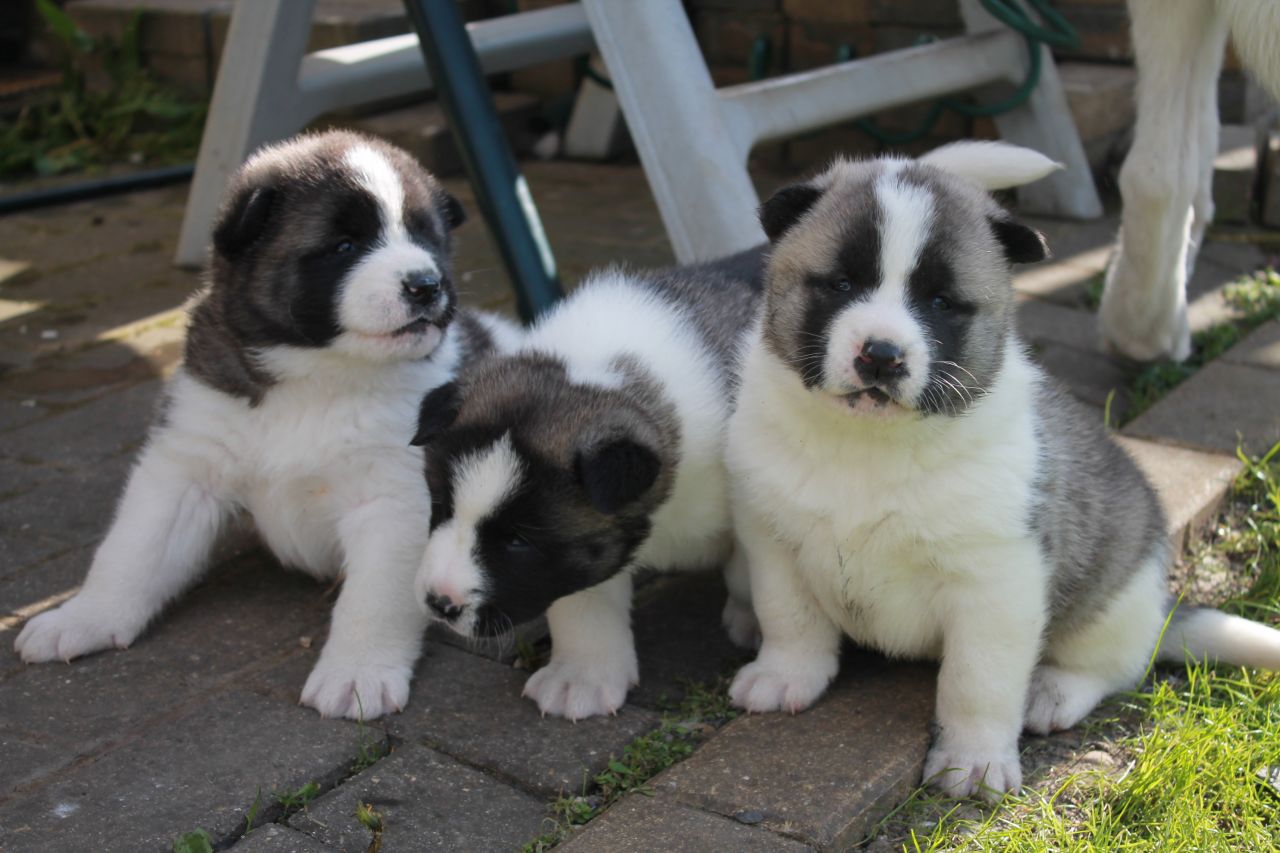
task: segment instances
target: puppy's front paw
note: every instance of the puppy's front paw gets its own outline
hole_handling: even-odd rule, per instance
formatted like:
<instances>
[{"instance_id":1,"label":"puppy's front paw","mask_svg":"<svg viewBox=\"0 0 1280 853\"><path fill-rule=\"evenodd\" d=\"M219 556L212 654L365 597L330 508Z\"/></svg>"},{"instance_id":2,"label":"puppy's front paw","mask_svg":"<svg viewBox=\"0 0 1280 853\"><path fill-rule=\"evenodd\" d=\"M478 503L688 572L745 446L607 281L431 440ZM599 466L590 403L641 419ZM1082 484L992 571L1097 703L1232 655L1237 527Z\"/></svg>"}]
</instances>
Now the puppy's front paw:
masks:
<instances>
[{"instance_id":1,"label":"puppy's front paw","mask_svg":"<svg viewBox=\"0 0 1280 853\"><path fill-rule=\"evenodd\" d=\"M558 716L574 721L597 715L614 714L624 703L628 690L638 682L638 669L633 656L631 662L617 665L588 664L572 660L556 660L553 650L552 660L528 679L523 690L523 695L533 700L544 715Z\"/></svg>"},{"instance_id":2,"label":"puppy's front paw","mask_svg":"<svg viewBox=\"0 0 1280 853\"><path fill-rule=\"evenodd\" d=\"M323 655L311 672L302 691L300 702L317 710L322 717L371 720L404 709L409 697L411 672L410 667L344 659L335 656L327 657Z\"/></svg>"},{"instance_id":3,"label":"puppy's front paw","mask_svg":"<svg viewBox=\"0 0 1280 853\"><path fill-rule=\"evenodd\" d=\"M767 663L758 660L740 669L729 689L732 703L751 712L765 712L783 710L794 714L809 707L822 695L834 674L834 668L830 666L816 666L811 662L784 666L774 662Z\"/></svg>"},{"instance_id":4,"label":"puppy's front paw","mask_svg":"<svg viewBox=\"0 0 1280 853\"><path fill-rule=\"evenodd\" d=\"M991 802L996 802L1007 792L1017 792L1021 786L1020 760L1015 744L1007 749L987 750L966 747L963 743L940 742L934 745L929 752L924 766L923 781L945 795L953 797L979 796Z\"/></svg>"},{"instance_id":5,"label":"puppy's front paw","mask_svg":"<svg viewBox=\"0 0 1280 853\"><path fill-rule=\"evenodd\" d=\"M761 630L756 616L751 606L743 603L731 595L727 600L722 615L722 622L731 641L738 647L750 650L758 649L761 643Z\"/></svg>"},{"instance_id":6,"label":"puppy's front paw","mask_svg":"<svg viewBox=\"0 0 1280 853\"><path fill-rule=\"evenodd\" d=\"M80 656L110 648L127 648L141 632L144 624L137 624L118 608L103 606L74 597L58 608L38 615L29 620L16 638L14 647L24 662L31 663L59 660L67 661Z\"/></svg>"}]
</instances>

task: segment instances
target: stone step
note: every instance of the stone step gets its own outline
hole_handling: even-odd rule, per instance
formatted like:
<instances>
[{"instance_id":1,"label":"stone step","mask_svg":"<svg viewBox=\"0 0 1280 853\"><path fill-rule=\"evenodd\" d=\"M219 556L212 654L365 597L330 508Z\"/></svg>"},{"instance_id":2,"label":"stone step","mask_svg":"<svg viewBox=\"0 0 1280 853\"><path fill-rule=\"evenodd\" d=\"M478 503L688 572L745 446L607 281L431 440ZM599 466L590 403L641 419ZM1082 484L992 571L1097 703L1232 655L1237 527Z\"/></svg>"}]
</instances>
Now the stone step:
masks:
<instances>
[{"instance_id":1,"label":"stone step","mask_svg":"<svg viewBox=\"0 0 1280 853\"><path fill-rule=\"evenodd\" d=\"M1280 369L1277 365L1276 320L1252 333L1232 351L1202 369L1163 398L1124 429L1126 435L1159 440L1185 447L1233 455L1241 445L1251 454L1264 454L1280 439Z\"/></svg>"},{"instance_id":2,"label":"stone step","mask_svg":"<svg viewBox=\"0 0 1280 853\"><path fill-rule=\"evenodd\" d=\"M1260 164L1259 149L1260 138L1257 129L1250 125L1225 125L1220 128L1219 139L1219 152L1215 158L1212 190L1215 209L1214 223L1237 224L1247 224L1252 218Z\"/></svg>"}]
</instances>

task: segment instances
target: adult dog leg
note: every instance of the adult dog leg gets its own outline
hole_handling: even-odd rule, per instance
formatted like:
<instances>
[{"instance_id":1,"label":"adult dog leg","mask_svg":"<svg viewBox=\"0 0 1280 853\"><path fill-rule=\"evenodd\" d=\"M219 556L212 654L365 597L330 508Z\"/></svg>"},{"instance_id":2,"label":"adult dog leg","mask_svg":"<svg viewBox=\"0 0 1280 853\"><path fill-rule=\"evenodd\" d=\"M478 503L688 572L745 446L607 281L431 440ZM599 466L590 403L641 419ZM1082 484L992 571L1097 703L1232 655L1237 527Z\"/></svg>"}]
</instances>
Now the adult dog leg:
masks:
<instances>
[{"instance_id":1,"label":"adult dog leg","mask_svg":"<svg viewBox=\"0 0 1280 853\"><path fill-rule=\"evenodd\" d=\"M1130 0L1135 54L1139 71L1135 138L1120 175L1123 210L1119 247L1108 273L1100 313L1103 336L1123 354L1142 361L1170 357L1181 360L1191 354L1185 291L1190 245L1196 210L1203 216L1211 215L1211 205L1203 194L1207 164L1216 153L1217 128L1205 129L1204 122L1217 122L1216 115L1206 115L1210 99L1205 96L1221 65L1226 29L1212 4L1178 0Z\"/></svg>"}]
</instances>

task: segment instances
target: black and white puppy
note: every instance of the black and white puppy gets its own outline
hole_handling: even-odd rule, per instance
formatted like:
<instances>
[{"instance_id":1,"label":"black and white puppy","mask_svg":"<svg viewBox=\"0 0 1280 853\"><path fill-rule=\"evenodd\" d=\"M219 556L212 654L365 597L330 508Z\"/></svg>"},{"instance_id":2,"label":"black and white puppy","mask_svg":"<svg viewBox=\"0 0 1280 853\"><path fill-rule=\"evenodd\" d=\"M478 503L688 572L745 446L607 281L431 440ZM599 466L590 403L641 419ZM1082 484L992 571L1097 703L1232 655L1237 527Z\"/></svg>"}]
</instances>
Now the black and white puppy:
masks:
<instances>
[{"instance_id":1,"label":"black and white puppy","mask_svg":"<svg viewBox=\"0 0 1280 853\"><path fill-rule=\"evenodd\" d=\"M263 540L281 561L324 579L345 576L327 642L303 690L301 700L327 716L375 717L404 706L426 621L410 594L425 540L421 520L430 503L421 475L422 452L409 446L423 393L449 380L460 363L518 333L493 318L459 313L450 271L451 231L465 216L459 204L405 152L377 140L344 131L301 137L263 149L246 162L231 183L215 227L209 283L192 306L183 363L169 382L161 412L133 471L110 530L97 552L81 591L60 607L30 619L15 642L26 662L61 660L132 643L163 606L199 577L220 528L237 511L251 515Z\"/></svg>"},{"instance_id":2,"label":"black and white puppy","mask_svg":"<svg viewBox=\"0 0 1280 853\"><path fill-rule=\"evenodd\" d=\"M438 619L465 636L499 635L515 624L547 613L553 645L550 663L530 677L524 691L545 713L575 719L616 711L639 675L630 626L631 568L694 568L721 565L731 545L723 455L724 428L731 404L734 353L759 301L760 249L707 265L646 274L611 270L596 274L529 330L517 353L489 358L425 398L417 441L426 445L426 473L433 500L430 537L417 580L418 599ZM749 639L756 631L745 586L731 578L726 620L737 640Z\"/></svg>"},{"instance_id":3,"label":"black and white puppy","mask_svg":"<svg viewBox=\"0 0 1280 853\"><path fill-rule=\"evenodd\" d=\"M1182 661L1184 654L1271 668L1280 667L1280 632L1212 610L1180 608L1160 641L1171 604L1166 584L1171 548L1158 499L1133 462L1105 433L1100 419L1067 396L1030 360L1015 331L1010 265L1045 258L1043 239L995 205L985 190L1025 183L1056 167L1036 152L995 143L958 143L913 160L839 161L813 181L782 190L761 208L771 243L764 307L747 347L727 444L738 559L745 561L763 639L758 658L739 672L730 689L733 702L752 711L801 710L817 700L835 674L842 633L892 655L941 659L936 710L938 733L923 770L925 779L952 794L997 793L1020 786L1018 738L1022 728L1041 733L1071 727L1109 693L1135 685L1157 649L1162 659Z\"/></svg>"}]
</instances>

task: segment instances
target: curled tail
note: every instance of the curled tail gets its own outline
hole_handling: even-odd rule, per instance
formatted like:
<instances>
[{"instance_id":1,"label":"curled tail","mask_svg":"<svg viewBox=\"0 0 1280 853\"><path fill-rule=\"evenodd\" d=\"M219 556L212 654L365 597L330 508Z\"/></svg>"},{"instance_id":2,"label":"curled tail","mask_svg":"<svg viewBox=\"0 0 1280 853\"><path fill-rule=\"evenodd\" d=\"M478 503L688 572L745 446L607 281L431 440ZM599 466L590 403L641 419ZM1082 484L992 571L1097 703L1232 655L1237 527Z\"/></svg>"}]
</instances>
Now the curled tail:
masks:
<instances>
[{"instance_id":1,"label":"curled tail","mask_svg":"<svg viewBox=\"0 0 1280 853\"><path fill-rule=\"evenodd\" d=\"M1210 608L1179 607L1172 615L1157 652L1157 661L1180 663L1187 660L1219 662L1231 665L1278 671L1280 667L1280 631L1259 623Z\"/></svg>"}]
</instances>

